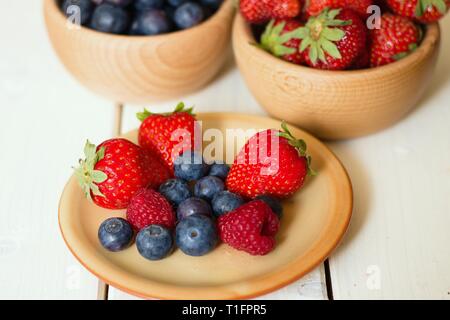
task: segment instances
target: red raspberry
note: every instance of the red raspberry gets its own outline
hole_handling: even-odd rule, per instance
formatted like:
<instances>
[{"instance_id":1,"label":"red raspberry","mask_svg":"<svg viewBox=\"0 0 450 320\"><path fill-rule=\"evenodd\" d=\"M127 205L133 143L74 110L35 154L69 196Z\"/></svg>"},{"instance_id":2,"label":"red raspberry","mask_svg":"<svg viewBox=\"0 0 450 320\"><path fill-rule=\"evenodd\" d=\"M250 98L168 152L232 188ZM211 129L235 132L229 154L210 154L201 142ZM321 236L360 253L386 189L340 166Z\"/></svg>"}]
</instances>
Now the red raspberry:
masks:
<instances>
[{"instance_id":1,"label":"red raspberry","mask_svg":"<svg viewBox=\"0 0 450 320\"><path fill-rule=\"evenodd\" d=\"M276 215L266 203L260 200L250 202L227 214L222 216L218 220L219 236L223 242L238 250L244 251L252 255L265 255L272 251L275 246L275 236L279 228L279 221Z\"/></svg>"},{"instance_id":2,"label":"red raspberry","mask_svg":"<svg viewBox=\"0 0 450 320\"><path fill-rule=\"evenodd\" d=\"M142 189L136 193L131 200L126 213L128 222L132 225L134 229L138 231L150 225L155 224L171 229L175 227L176 219L172 206L169 203L162 195L155 191L150 189Z\"/></svg>"}]
</instances>

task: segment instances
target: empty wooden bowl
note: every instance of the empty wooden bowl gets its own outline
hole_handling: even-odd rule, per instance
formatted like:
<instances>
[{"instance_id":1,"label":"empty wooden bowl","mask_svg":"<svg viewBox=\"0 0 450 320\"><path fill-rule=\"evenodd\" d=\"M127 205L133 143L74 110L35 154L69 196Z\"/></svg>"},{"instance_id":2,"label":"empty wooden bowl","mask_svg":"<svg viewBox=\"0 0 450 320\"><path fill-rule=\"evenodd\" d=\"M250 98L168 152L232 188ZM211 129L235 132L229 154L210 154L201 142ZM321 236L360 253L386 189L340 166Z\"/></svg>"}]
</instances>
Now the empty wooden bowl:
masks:
<instances>
[{"instance_id":1,"label":"empty wooden bowl","mask_svg":"<svg viewBox=\"0 0 450 320\"><path fill-rule=\"evenodd\" d=\"M44 14L49 36L58 56L66 67L84 86L101 95L118 102L140 104L179 97L203 87L216 75L225 62L230 41L231 29L234 12L231 0L226 0L216 14L200 25L187 30L154 36L138 36L116 35L98 32L84 27L74 29L60 9L56 0L44 0Z\"/></svg>"},{"instance_id":2,"label":"empty wooden bowl","mask_svg":"<svg viewBox=\"0 0 450 320\"><path fill-rule=\"evenodd\" d=\"M250 90L261 105L273 116L297 125L324 139L340 139L356 137L372 133L396 123L416 105L430 81L438 56L440 41L440 29L438 24L433 24L427 27L422 44L417 50L404 59L388 65L371 69L351 71L329 71L315 69L286 62L253 45L256 41L249 26L240 15L236 15L233 29L233 47L238 66Z\"/></svg>"}]
</instances>

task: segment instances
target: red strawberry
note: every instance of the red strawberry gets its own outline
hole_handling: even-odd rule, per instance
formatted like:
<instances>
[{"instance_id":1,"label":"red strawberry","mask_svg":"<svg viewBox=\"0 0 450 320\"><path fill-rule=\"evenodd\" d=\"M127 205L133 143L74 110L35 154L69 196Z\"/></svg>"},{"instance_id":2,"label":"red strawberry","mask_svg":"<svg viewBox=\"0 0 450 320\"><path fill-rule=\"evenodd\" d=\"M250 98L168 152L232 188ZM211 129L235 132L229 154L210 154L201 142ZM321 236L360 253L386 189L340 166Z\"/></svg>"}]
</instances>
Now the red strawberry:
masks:
<instances>
[{"instance_id":1,"label":"red strawberry","mask_svg":"<svg viewBox=\"0 0 450 320\"><path fill-rule=\"evenodd\" d=\"M270 20L270 16L269 9L263 1L259 0L239 0L239 8L242 15L247 22L257 24L263 23Z\"/></svg>"},{"instance_id":2,"label":"red strawberry","mask_svg":"<svg viewBox=\"0 0 450 320\"><path fill-rule=\"evenodd\" d=\"M341 70L349 68L363 52L366 48L366 44L367 34L366 27L360 18L353 10L345 9L337 9L331 10L325 9L319 16L310 18L305 27L301 28L300 35L302 41L299 52L303 52L307 64L315 68L334 70Z\"/></svg>"},{"instance_id":3,"label":"red strawberry","mask_svg":"<svg viewBox=\"0 0 450 320\"><path fill-rule=\"evenodd\" d=\"M183 152L194 148L194 138L196 125L196 121L195 117L192 113L192 108L186 109L184 104L180 103L173 113L161 114L154 114L146 110L137 114L138 119L142 121L139 131L138 141L141 146L146 149L150 150L159 155L168 168L173 174L173 161Z\"/></svg>"},{"instance_id":4,"label":"red strawberry","mask_svg":"<svg viewBox=\"0 0 450 320\"><path fill-rule=\"evenodd\" d=\"M306 8L306 12L308 16L318 16L325 8L334 9L340 9L345 8L354 10L359 16L364 18L368 16L367 9L369 6L373 5L373 0L309 0L309 4L307 4Z\"/></svg>"},{"instance_id":5,"label":"red strawberry","mask_svg":"<svg viewBox=\"0 0 450 320\"><path fill-rule=\"evenodd\" d=\"M267 6L270 13L270 18L280 19L284 19L297 17L300 13L302 8L300 0L262 0Z\"/></svg>"},{"instance_id":6,"label":"red strawberry","mask_svg":"<svg viewBox=\"0 0 450 320\"><path fill-rule=\"evenodd\" d=\"M350 69L355 70L361 69L365 69L370 67L370 54L369 50L364 50L362 54L358 57L351 67Z\"/></svg>"},{"instance_id":7,"label":"red strawberry","mask_svg":"<svg viewBox=\"0 0 450 320\"><path fill-rule=\"evenodd\" d=\"M134 229L138 231L150 225L155 224L163 226L172 230L175 226L176 220L175 214L172 207L166 199L159 193L153 190L144 188L138 191L131 200L126 213L128 222L132 225Z\"/></svg>"},{"instance_id":8,"label":"red strawberry","mask_svg":"<svg viewBox=\"0 0 450 320\"><path fill-rule=\"evenodd\" d=\"M412 51L416 49L421 39L421 32L420 28L407 18L395 15L390 13L385 13L381 19L381 29L374 29L370 31L371 42L370 55L370 61L372 68L390 63L400 59L408 55Z\"/></svg>"},{"instance_id":9,"label":"red strawberry","mask_svg":"<svg viewBox=\"0 0 450 320\"><path fill-rule=\"evenodd\" d=\"M227 188L231 191L247 198L254 198L260 195L269 195L278 198L285 198L290 196L302 187L307 174L314 174L310 168L311 159L306 152L306 143L302 140L298 140L292 136L285 123L282 124L283 132L273 129L260 132L253 136L240 151L230 171L226 181Z\"/></svg>"},{"instance_id":10,"label":"red strawberry","mask_svg":"<svg viewBox=\"0 0 450 320\"><path fill-rule=\"evenodd\" d=\"M272 20L267 26L261 38L261 47L274 55L280 57L284 60L297 64L304 64L304 59L303 54L299 52L298 48L300 47L301 39L299 39L297 34L299 30L303 25L301 22L293 19L287 20Z\"/></svg>"},{"instance_id":11,"label":"red strawberry","mask_svg":"<svg viewBox=\"0 0 450 320\"><path fill-rule=\"evenodd\" d=\"M261 200L252 201L225 215L221 216L218 220L219 236L223 242L238 250L244 251L252 255L266 255L274 249L276 242L274 238L279 228L279 222L278 218L266 203Z\"/></svg>"},{"instance_id":12,"label":"red strawberry","mask_svg":"<svg viewBox=\"0 0 450 320\"><path fill-rule=\"evenodd\" d=\"M419 22L424 23L431 23L439 20L446 14L450 7L450 0L387 0L387 3L393 12L397 14L405 17L414 19Z\"/></svg>"},{"instance_id":13,"label":"red strawberry","mask_svg":"<svg viewBox=\"0 0 450 320\"><path fill-rule=\"evenodd\" d=\"M104 142L97 147L87 141L84 151L86 158L85 160L80 160L80 166L74 171L87 198L92 200L98 205L104 208L113 209L123 209L127 207L133 195L141 188L146 187L155 188L170 177L169 172L156 155L144 149L125 139L112 139Z\"/></svg>"}]
</instances>

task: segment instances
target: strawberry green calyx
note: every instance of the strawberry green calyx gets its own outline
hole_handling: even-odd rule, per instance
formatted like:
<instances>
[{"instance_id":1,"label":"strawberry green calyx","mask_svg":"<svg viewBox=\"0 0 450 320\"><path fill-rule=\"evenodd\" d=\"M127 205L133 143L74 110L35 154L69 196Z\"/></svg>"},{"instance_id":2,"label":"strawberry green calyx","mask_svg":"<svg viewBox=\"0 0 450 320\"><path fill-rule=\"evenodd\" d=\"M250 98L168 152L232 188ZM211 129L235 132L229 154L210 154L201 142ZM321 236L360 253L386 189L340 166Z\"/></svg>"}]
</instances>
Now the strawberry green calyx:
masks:
<instances>
[{"instance_id":1,"label":"strawberry green calyx","mask_svg":"<svg viewBox=\"0 0 450 320\"><path fill-rule=\"evenodd\" d=\"M194 115L193 111L194 107L186 108L184 103L180 102L176 107L174 111L173 112L163 113L159 114L160 115L166 116L170 116L176 113L180 113L182 112L187 113L191 115ZM149 116L158 114L158 113L153 113L146 109L143 110L145 111L137 113L137 118L142 122L149 117Z\"/></svg>"},{"instance_id":2,"label":"strawberry green calyx","mask_svg":"<svg viewBox=\"0 0 450 320\"><path fill-rule=\"evenodd\" d=\"M286 24L285 20L275 25L275 20L271 20L269 24L266 27L265 31L261 37L261 47L265 50L270 52L278 57L292 54L296 52L295 48L288 47L284 45L286 43L295 38L299 39L300 35L300 26L299 28L283 34L282 33Z\"/></svg>"},{"instance_id":3,"label":"strawberry green calyx","mask_svg":"<svg viewBox=\"0 0 450 320\"><path fill-rule=\"evenodd\" d=\"M428 10L433 8L434 6L441 14L445 15L447 11L447 7L446 2L445 0L419 0L416 7L415 11L415 15L418 17L422 17Z\"/></svg>"},{"instance_id":4,"label":"strawberry green calyx","mask_svg":"<svg viewBox=\"0 0 450 320\"><path fill-rule=\"evenodd\" d=\"M94 169L97 162L104 158L105 148L103 147L96 151L96 146L88 140L87 141L84 148L85 159L79 159L79 167L74 169L75 170L75 174L82 189L86 197L91 201L92 201L91 191L95 196L105 197L100 191L97 184L101 183L107 180L107 176L104 172Z\"/></svg>"},{"instance_id":5,"label":"strawberry green calyx","mask_svg":"<svg viewBox=\"0 0 450 320\"><path fill-rule=\"evenodd\" d=\"M326 64L326 57L325 53L336 59L341 59L342 57L336 43L344 38L345 32L338 27L352 24L352 20L344 20L336 19L337 15L341 12L341 9L329 10L328 8L323 10L321 14L316 17L311 17L306 24L305 27L300 28L299 33L299 37L302 41L300 46L299 51L302 52L309 48L309 59L315 64L319 59Z\"/></svg>"},{"instance_id":6,"label":"strawberry green calyx","mask_svg":"<svg viewBox=\"0 0 450 320\"><path fill-rule=\"evenodd\" d=\"M308 155L307 150L307 146L306 142L302 139L298 139L293 136L287 126L286 122L283 121L281 125L282 129L282 131L280 131L278 135L283 138L287 139L289 144L297 150L299 155L300 156L305 158L307 162L307 171L309 176L313 176L317 175L317 171L316 173L311 167L312 159L310 155Z\"/></svg>"}]
</instances>

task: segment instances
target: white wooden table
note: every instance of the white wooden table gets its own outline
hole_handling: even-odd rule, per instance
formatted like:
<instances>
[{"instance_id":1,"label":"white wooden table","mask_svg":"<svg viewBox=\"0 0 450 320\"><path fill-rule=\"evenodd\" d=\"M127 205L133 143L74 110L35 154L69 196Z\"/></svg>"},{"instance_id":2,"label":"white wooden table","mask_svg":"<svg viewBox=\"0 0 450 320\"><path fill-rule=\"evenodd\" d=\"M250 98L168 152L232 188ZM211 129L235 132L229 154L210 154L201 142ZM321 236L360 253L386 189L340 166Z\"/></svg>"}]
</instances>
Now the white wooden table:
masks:
<instances>
[{"instance_id":1,"label":"white wooden table","mask_svg":"<svg viewBox=\"0 0 450 320\"><path fill-rule=\"evenodd\" d=\"M0 36L2 43L0 56L0 299L95 299L97 295L97 279L82 268L65 247L57 226L57 207L60 194L81 151L86 138L99 142L114 135L120 123L123 131L136 128L138 123L134 116L139 107L125 106L121 116L116 123L117 110L112 103L96 96L82 88L61 66L48 42L41 13L40 0L0 2ZM354 185L355 209L350 228L341 246L329 259L329 284L327 289L324 266L320 267L301 280L264 298L285 299L328 299L327 290L336 299L382 299L401 298L450 299L450 59L450 36L445 34L450 28L450 15L442 22L444 34L442 54L431 88L415 110L404 121L381 133L350 141L329 143L348 169ZM208 88L182 99L189 104L196 104L196 111L228 111L265 114L247 90L231 58L226 68ZM110 287L108 299L128 299L133 297ZM150 106L156 111L170 110L178 100Z\"/></svg>"}]
</instances>

